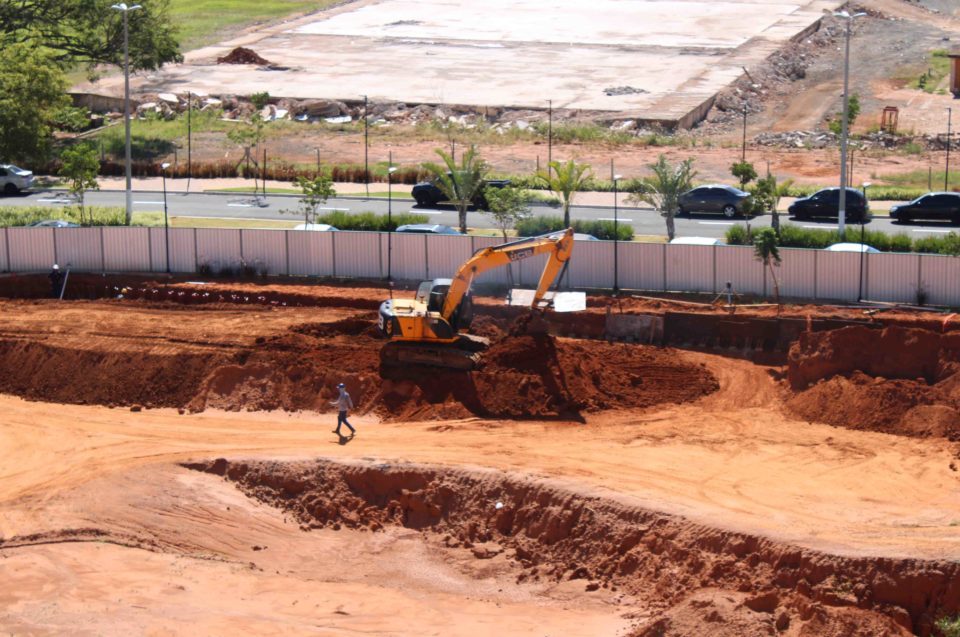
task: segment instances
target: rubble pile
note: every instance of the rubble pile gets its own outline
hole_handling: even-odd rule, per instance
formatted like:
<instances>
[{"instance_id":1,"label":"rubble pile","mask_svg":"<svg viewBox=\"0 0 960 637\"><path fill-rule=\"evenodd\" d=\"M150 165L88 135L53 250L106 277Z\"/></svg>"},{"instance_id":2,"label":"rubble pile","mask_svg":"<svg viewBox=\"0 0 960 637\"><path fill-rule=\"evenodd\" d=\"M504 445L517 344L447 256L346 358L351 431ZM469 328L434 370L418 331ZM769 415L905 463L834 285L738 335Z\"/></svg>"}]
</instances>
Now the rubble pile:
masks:
<instances>
[{"instance_id":1,"label":"rubble pile","mask_svg":"<svg viewBox=\"0 0 960 637\"><path fill-rule=\"evenodd\" d=\"M269 61L263 58L254 51L250 49L242 47L237 47L225 56L217 57L217 64L253 64L266 66L271 64Z\"/></svg>"},{"instance_id":2,"label":"rubble pile","mask_svg":"<svg viewBox=\"0 0 960 637\"><path fill-rule=\"evenodd\" d=\"M821 149L839 145L839 136L830 131L798 131L760 133L753 138L754 143L759 146L778 148L794 148ZM944 150L947 142L938 136L928 135L907 136L894 134L882 131L874 131L861 135L852 136L849 143L859 150L878 149L894 149L909 145L918 145L927 150Z\"/></svg>"}]
</instances>

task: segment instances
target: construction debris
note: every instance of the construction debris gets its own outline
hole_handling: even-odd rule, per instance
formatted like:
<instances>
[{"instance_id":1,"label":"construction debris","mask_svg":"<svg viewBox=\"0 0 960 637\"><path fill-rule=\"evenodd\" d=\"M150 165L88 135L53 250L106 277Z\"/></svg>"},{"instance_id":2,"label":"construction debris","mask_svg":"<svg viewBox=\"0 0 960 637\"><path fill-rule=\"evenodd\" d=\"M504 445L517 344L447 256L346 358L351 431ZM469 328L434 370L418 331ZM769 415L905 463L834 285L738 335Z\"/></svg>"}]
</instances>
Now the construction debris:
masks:
<instances>
[{"instance_id":1,"label":"construction debris","mask_svg":"<svg viewBox=\"0 0 960 637\"><path fill-rule=\"evenodd\" d=\"M268 60L264 59L251 49L241 47L237 47L225 56L217 58L217 64L253 64L266 66L271 64Z\"/></svg>"}]
</instances>

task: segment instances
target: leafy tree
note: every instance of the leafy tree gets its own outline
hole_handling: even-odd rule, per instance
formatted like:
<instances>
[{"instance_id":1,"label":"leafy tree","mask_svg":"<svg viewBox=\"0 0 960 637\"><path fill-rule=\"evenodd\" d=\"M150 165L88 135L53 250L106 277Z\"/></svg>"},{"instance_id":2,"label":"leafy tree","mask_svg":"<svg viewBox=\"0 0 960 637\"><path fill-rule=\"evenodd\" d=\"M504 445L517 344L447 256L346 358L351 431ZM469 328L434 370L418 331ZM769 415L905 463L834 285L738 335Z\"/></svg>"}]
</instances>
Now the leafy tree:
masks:
<instances>
[{"instance_id":1,"label":"leafy tree","mask_svg":"<svg viewBox=\"0 0 960 637\"><path fill-rule=\"evenodd\" d=\"M0 5L0 50L16 45L25 45L33 49L47 48L56 61L64 64L79 63L92 67L98 64L123 64L123 26L121 12L111 9L114 0L4 0ZM182 61L169 10L170 0L151 0L141 3L142 8L128 13L128 23L131 69L156 69L166 62Z\"/></svg>"},{"instance_id":2,"label":"leafy tree","mask_svg":"<svg viewBox=\"0 0 960 637\"><path fill-rule=\"evenodd\" d=\"M774 286L776 302L778 307L778 315L780 311L779 283L773 267L778 267L781 263L776 234L772 228L763 228L756 231L753 236L755 258L762 263L765 268L769 269Z\"/></svg>"},{"instance_id":3,"label":"leafy tree","mask_svg":"<svg viewBox=\"0 0 960 637\"><path fill-rule=\"evenodd\" d=\"M690 188L697 173L693 168L693 159L687 159L674 166L669 164L665 155L661 154L656 162L650 165L653 175L644 178L641 190L630 195L627 199L627 203L633 204L646 203L653 206L666 220L668 239L672 241L675 237L675 225L674 220L678 207L678 196Z\"/></svg>"},{"instance_id":4,"label":"leafy tree","mask_svg":"<svg viewBox=\"0 0 960 637\"><path fill-rule=\"evenodd\" d=\"M851 94L848 99L848 131L852 128L860 112L861 108L860 102L858 94ZM842 134L842 120L843 114L841 110L828 123L828 127L830 131L837 135Z\"/></svg>"},{"instance_id":5,"label":"leafy tree","mask_svg":"<svg viewBox=\"0 0 960 637\"><path fill-rule=\"evenodd\" d=\"M471 145L469 149L461 155L461 160L459 166L453 156L440 149L436 149L436 153L442 160L442 164L432 163L424 163L424 168L434 176L436 185L456 208L458 212L460 231L465 234L467 230L466 222L468 209L474 197L483 189L489 168L487 164L479 155L475 146Z\"/></svg>"},{"instance_id":6,"label":"leafy tree","mask_svg":"<svg viewBox=\"0 0 960 637\"><path fill-rule=\"evenodd\" d=\"M253 173L254 187L254 192L257 193L259 166L254 151L261 144L265 137L264 121L260 113L253 113L250 123L240 123L227 133L227 139L243 148L244 153L236 165L238 167L245 162L248 168L251 162L256 169Z\"/></svg>"},{"instance_id":7,"label":"leafy tree","mask_svg":"<svg viewBox=\"0 0 960 637\"><path fill-rule=\"evenodd\" d=\"M0 157L14 162L45 159L49 153L51 142L51 132L50 122L54 120L54 114L70 104L65 92L67 87L65 76L52 60L49 53L42 49L23 44L16 44L8 47L0 47Z\"/></svg>"},{"instance_id":8,"label":"leafy tree","mask_svg":"<svg viewBox=\"0 0 960 637\"><path fill-rule=\"evenodd\" d=\"M524 190L511 186L500 188L485 188L484 195L487 200L489 211L484 212L492 218L497 228L501 231L504 241L508 241L507 231L517 223L531 216L528 193Z\"/></svg>"},{"instance_id":9,"label":"leafy tree","mask_svg":"<svg viewBox=\"0 0 960 637\"><path fill-rule=\"evenodd\" d=\"M301 189L302 195L296 210L281 210L285 213L303 215L305 224L318 223L317 218L320 206L326 202L329 198L337 195L330 175L325 171L321 171L315 178L298 177L294 183Z\"/></svg>"},{"instance_id":10,"label":"leafy tree","mask_svg":"<svg viewBox=\"0 0 960 637\"><path fill-rule=\"evenodd\" d=\"M745 189L748 183L756 179L758 175L752 163L745 161L740 161L731 165L731 174L738 179L741 185L741 189Z\"/></svg>"},{"instance_id":11,"label":"leafy tree","mask_svg":"<svg viewBox=\"0 0 960 637\"><path fill-rule=\"evenodd\" d=\"M84 200L86 189L100 190L97 180L99 168L99 162L96 149L90 143L81 143L64 150L61 155L62 165L59 173L69 181L69 192L77 198L81 225L85 224L84 207Z\"/></svg>"},{"instance_id":12,"label":"leafy tree","mask_svg":"<svg viewBox=\"0 0 960 637\"><path fill-rule=\"evenodd\" d=\"M576 193L584 189L586 182L591 176L591 167L587 164L578 164L573 159L563 163L556 161L551 161L548 166L548 170L538 172L537 177L553 192L561 199L563 210L564 226L570 228L570 209Z\"/></svg>"}]
</instances>

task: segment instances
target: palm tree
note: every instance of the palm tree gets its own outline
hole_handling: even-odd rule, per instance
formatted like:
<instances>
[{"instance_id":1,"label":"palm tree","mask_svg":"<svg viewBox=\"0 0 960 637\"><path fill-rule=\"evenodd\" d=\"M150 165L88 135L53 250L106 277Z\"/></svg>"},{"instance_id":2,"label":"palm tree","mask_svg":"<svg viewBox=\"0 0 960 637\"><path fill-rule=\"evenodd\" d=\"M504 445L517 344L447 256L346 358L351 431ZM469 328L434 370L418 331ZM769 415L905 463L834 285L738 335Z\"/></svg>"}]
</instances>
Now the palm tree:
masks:
<instances>
[{"instance_id":1,"label":"palm tree","mask_svg":"<svg viewBox=\"0 0 960 637\"><path fill-rule=\"evenodd\" d=\"M577 192L582 191L587 181L591 176L591 167L587 164L577 164L574 160L570 160L562 164L557 161L550 162L547 171L540 171L536 174L545 184L547 188L556 194L562 201L564 216L564 227L570 227L570 207Z\"/></svg>"},{"instance_id":2,"label":"palm tree","mask_svg":"<svg viewBox=\"0 0 960 637\"><path fill-rule=\"evenodd\" d=\"M627 203L634 204L646 203L653 206L666 220L668 240L673 240L675 236L674 218L678 208L678 199L680 194L690 189L693 180L697 173L692 169L694 159L687 159L672 167L667 161L665 155L661 154L656 162L650 165L653 175L643 179L642 190L632 194L627 198Z\"/></svg>"},{"instance_id":3,"label":"palm tree","mask_svg":"<svg viewBox=\"0 0 960 637\"><path fill-rule=\"evenodd\" d=\"M774 286L776 302L778 307L778 316L780 311L779 283L777 279L773 267L781 265L781 259L777 243L777 236L775 231L771 228L762 228L754 234L754 250L755 258L763 264L765 268L769 269Z\"/></svg>"},{"instance_id":4,"label":"palm tree","mask_svg":"<svg viewBox=\"0 0 960 637\"><path fill-rule=\"evenodd\" d=\"M446 196L448 202L453 204L458 211L459 216L460 232L467 233L466 221L467 211L475 196L482 191L489 168L485 161L479 157L475 146L471 145L469 149L462 154L459 166L452 154L448 154L441 149L436 149L435 153L443 159L443 164L431 163L424 164L424 168L434 176L436 185Z\"/></svg>"}]
</instances>

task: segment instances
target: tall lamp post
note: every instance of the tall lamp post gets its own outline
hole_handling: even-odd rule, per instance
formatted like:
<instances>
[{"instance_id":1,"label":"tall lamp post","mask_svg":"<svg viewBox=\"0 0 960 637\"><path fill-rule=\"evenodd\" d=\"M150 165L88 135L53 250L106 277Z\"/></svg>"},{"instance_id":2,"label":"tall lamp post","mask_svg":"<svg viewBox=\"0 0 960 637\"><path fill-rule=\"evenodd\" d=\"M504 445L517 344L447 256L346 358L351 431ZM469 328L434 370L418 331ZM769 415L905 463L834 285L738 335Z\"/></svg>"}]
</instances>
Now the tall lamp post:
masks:
<instances>
[{"instance_id":1,"label":"tall lamp post","mask_svg":"<svg viewBox=\"0 0 960 637\"><path fill-rule=\"evenodd\" d=\"M166 270L168 274L171 272L170 262L169 239L169 225L168 216L167 195L166 182L167 170L170 166L169 162L161 163L163 190L164 216L165 238L165 256Z\"/></svg>"},{"instance_id":2,"label":"tall lamp post","mask_svg":"<svg viewBox=\"0 0 960 637\"><path fill-rule=\"evenodd\" d=\"M745 163L746 138L747 122L748 108L745 103L743 108L742 147L742 152L741 163Z\"/></svg>"},{"instance_id":3,"label":"tall lamp post","mask_svg":"<svg viewBox=\"0 0 960 637\"><path fill-rule=\"evenodd\" d=\"M130 225L132 218L132 180L131 157L130 93L129 86L129 47L128 12L143 8L139 5L129 6L125 3L111 5L111 8L122 12L124 41L124 110L125 132L125 171L126 179L125 202L125 210L126 224Z\"/></svg>"},{"instance_id":4,"label":"tall lamp post","mask_svg":"<svg viewBox=\"0 0 960 637\"><path fill-rule=\"evenodd\" d=\"M865 182L861 185L865 203L865 208L864 213L860 219L861 236L860 239L860 270L858 286L858 303L863 299L863 279L865 244L864 237L865 233L864 228L864 224L866 219L867 197L867 189L871 184L871 182Z\"/></svg>"},{"instance_id":5,"label":"tall lamp post","mask_svg":"<svg viewBox=\"0 0 960 637\"><path fill-rule=\"evenodd\" d=\"M619 293L618 276L618 188L618 181L623 177L619 174L614 174L612 179L614 190L614 284L613 291L615 296Z\"/></svg>"},{"instance_id":6,"label":"tall lamp post","mask_svg":"<svg viewBox=\"0 0 960 637\"><path fill-rule=\"evenodd\" d=\"M392 236L393 232L392 223L392 175L398 169L392 163L392 151L389 159L388 176L388 281L392 284Z\"/></svg>"},{"instance_id":7,"label":"tall lamp post","mask_svg":"<svg viewBox=\"0 0 960 637\"><path fill-rule=\"evenodd\" d=\"M952 107L947 107L948 117L948 127L946 145L946 161L944 185L944 191L949 191L949 180L950 158L952 127Z\"/></svg>"},{"instance_id":8,"label":"tall lamp post","mask_svg":"<svg viewBox=\"0 0 960 637\"><path fill-rule=\"evenodd\" d=\"M847 164L847 154L849 91L849 70L850 42L853 19L866 15L862 12L851 14L846 11L833 12L833 16L847 20L846 28L843 89L843 99L841 137L841 167L838 218L838 233L842 240L845 234L846 208Z\"/></svg>"}]
</instances>

